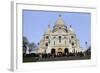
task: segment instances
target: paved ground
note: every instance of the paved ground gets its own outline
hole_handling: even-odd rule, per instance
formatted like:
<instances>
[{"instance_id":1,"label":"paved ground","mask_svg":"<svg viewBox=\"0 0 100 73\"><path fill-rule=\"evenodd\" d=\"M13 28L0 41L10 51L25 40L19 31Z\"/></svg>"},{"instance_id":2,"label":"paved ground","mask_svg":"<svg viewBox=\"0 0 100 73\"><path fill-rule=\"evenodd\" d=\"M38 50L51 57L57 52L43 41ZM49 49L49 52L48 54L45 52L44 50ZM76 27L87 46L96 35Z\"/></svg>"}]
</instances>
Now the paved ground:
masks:
<instances>
[{"instance_id":1,"label":"paved ground","mask_svg":"<svg viewBox=\"0 0 100 73\"><path fill-rule=\"evenodd\" d=\"M66 57L56 57L52 58L54 57L48 58L44 58L32 57L27 57L23 58L23 62L38 62L51 61L61 61L74 60L81 60L90 59L90 56L81 56L83 57L77 56L68 56L70 57L64 56Z\"/></svg>"},{"instance_id":2,"label":"paved ground","mask_svg":"<svg viewBox=\"0 0 100 73\"><path fill-rule=\"evenodd\" d=\"M72 56L70 57L61 57L49 58L43 58L38 60L39 62L44 61L58 61L71 60L79 60L90 59L90 56L82 56L84 57L76 56Z\"/></svg>"}]
</instances>

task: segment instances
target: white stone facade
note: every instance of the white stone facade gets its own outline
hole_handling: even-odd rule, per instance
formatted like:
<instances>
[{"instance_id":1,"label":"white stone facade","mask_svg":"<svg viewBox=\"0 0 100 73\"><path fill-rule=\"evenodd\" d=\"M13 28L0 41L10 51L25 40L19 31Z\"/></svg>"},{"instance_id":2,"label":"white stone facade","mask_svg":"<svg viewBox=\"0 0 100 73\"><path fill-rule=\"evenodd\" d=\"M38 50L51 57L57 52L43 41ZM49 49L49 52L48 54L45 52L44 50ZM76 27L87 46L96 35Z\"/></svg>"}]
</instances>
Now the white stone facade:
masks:
<instances>
[{"instance_id":1,"label":"white stone facade","mask_svg":"<svg viewBox=\"0 0 100 73\"><path fill-rule=\"evenodd\" d=\"M50 25L48 26L48 30L45 32L43 37L40 41L38 52L39 53L44 54L45 53L49 54L48 53L52 54L65 53L66 54L72 52L70 53L80 52L80 47L79 40L78 40L74 31L71 27L72 26L66 26L60 14L53 28L53 30L50 29Z\"/></svg>"}]
</instances>

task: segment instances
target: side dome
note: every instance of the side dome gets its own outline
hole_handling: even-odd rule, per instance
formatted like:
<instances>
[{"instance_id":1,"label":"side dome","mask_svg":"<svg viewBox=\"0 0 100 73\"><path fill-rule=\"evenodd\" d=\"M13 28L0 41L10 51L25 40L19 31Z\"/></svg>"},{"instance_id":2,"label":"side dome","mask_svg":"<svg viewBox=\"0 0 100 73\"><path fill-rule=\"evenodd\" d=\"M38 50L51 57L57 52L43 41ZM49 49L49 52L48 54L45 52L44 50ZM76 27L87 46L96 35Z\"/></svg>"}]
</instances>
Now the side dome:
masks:
<instances>
[{"instance_id":1,"label":"side dome","mask_svg":"<svg viewBox=\"0 0 100 73\"><path fill-rule=\"evenodd\" d=\"M46 32L44 33L46 34L50 34L51 32L50 25L48 25L48 28Z\"/></svg>"},{"instance_id":2,"label":"side dome","mask_svg":"<svg viewBox=\"0 0 100 73\"><path fill-rule=\"evenodd\" d=\"M74 30L73 30L71 25L70 24L69 31L69 32L75 34Z\"/></svg>"}]
</instances>

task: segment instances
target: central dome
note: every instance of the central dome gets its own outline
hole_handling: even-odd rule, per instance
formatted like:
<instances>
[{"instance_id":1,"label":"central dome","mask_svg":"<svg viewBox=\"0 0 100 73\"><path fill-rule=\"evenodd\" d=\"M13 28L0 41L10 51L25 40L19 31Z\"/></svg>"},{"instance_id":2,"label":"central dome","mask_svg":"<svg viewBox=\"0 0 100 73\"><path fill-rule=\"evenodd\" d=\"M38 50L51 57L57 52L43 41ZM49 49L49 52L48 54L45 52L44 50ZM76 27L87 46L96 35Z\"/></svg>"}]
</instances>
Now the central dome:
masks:
<instances>
[{"instance_id":1,"label":"central dome","mask_svg":"<svg viewBox=\"0 0 100 73\"><path fill-rule=\"evenodd\" d=\"M64 22L62 18L61 19L61 15L60 14L56 22L56 26L64 26Z\"/></svg>"},{"instance_id":2,"label":"central dome","mask_svg":"<svg viewBox=\"0 0 100 73\"><path fill-rule=\"evenodd\" d=\"M60 14L53 28L53 32L60 31L68 32L67 31L67 27L64 22L64 21L61 16Z\"/></svg>"}]
</instances>

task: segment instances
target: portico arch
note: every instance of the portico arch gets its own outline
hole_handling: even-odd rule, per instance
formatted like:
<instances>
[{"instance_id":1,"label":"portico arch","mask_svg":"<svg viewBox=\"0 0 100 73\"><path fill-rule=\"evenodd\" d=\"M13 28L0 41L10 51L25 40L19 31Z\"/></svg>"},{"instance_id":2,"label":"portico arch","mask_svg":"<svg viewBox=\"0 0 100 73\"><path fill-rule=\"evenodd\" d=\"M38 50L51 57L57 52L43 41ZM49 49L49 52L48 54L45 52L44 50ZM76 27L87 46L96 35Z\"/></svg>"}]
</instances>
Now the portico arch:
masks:
<instances>
[{"instance_id":1,"label":"portico arch","mask_svg":"<svg viewBox=\"0 0 100 73\"><path fill-rule=\"evenodd\" d=\"M56 52L54 48L51 49L51 54L55 54Z\"/></svg>"},{"instance_id":2,"label":"portico arch","mask_svg":"<svg viewBox=\"0 0 100 73\"><path fill-rule=\"evenodd\" d=\"M67 53L69 53L69 52L68 48L65 48L64 51L65 55Z\"/></svg>"},{"instance_id":3,"label":"portico arch","mask_svg":"<svg viewBox=\"0 0 100 73\"><path fill-rule=\"evenodd\" d=\"M62 53L62 48L58 48L58 53Z\"/></svg>"}]
</instances>

